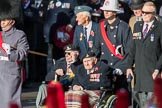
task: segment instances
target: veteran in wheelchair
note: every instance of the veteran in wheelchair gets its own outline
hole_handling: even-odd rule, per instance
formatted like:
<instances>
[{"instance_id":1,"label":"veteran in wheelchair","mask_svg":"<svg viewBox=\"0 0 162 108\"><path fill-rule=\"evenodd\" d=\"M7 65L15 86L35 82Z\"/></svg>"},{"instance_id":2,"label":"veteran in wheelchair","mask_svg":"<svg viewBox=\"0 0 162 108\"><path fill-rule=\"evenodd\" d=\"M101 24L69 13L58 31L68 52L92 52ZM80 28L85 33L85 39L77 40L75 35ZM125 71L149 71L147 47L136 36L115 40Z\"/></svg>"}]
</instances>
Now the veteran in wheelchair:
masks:
<instances>
[{"instance_id":1,"label":"veteran in wheelchair","mask_svg":"<svg viewBox=\"0 0 162 108\"><path fill-rule=\"evenodd\" d=\"M89 51L83 59L83 64L79 66L77 71L75 75L75 77L73 81L71 90L65 92L65 97L66 107L69 108L80 108L81 106L81 96L84 94L88 94L89 96L89 102L91 107L103 108L105 107L99 107L98 105L96 106L97 103L101 101L101 98L105 97L106 93L104 94L100 93L102 92L101 88L111 88L112 80L109 76L113 75L112 74L112 69L109 68L105 63L101 61L97 61L97 58L96 58L94 53ZM110 95L109 97L115 101L116 97L115 95ZM104 89L104 91L107 90L109 89ZM109 108L108 106L107 108ZM106 102L105 103L106 105Z\"/></svg>"},{"instance_id":2,"label":"veteran in wheelchair","mask_svg":"<svg viewBox=\"0 0 162 108\"><path fill-rule=\"evenodd\" d=\"M58 60L56 62L52 68L51 67L51 72L49 72L46 76L45 82L44 80L43 82L44 83L40 85L36 100L36 106L37 108L41 108L44 104L45 100L47 96L47 86L48 82L54 80L54 79L60 82L61 82L62 85L64 90L65 91L69 89L69 86L71 86L74 76L75 78L75 73L77 69L76 69L79 64L80 66L80 62L78 60L79 52L79 48L73 45L69 44L70 45L65 46L64 50L65 54L65 57Z\"/></svg>"}]
</instances>

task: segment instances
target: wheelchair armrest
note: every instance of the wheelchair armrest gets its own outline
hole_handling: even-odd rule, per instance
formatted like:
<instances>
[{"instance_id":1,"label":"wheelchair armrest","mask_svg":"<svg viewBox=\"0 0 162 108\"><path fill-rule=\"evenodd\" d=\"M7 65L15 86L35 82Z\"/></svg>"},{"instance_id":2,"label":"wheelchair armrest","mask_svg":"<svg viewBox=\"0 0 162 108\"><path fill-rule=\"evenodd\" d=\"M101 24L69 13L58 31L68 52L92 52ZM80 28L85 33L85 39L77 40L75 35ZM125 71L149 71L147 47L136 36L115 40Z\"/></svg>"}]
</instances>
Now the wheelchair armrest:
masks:
<instances>
[{"instance_id":1,"label":"wheelchair armrest","mask_svg":"<svg viewBox=\"0 0 162 108\"><path fill-rule=\"evenodd\" d=\"M109 92L113 91L113 88L109 87L100 87L100 90L103 92Z\"/></svg>"}]
</instances>

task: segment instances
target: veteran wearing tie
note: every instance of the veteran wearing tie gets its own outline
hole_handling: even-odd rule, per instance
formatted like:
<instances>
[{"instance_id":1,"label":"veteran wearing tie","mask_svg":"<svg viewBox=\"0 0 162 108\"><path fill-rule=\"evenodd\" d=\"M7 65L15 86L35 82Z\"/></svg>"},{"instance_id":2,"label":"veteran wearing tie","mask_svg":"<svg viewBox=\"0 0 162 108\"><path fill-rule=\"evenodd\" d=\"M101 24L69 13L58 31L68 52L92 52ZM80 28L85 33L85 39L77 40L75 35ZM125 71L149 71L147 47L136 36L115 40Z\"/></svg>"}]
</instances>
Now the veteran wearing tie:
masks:
<instances>
[{"instance_id":1,"label":"veteran wearing tie","mask_svg":"<svg viewBox=\"0 0 162 108\"><path fill-rule=\"evenodd\" d=\"M161 27L162 29L162 23L158 21L157 20L155 17L156 12L156 8L153 2L146 2L143 7L142 10L142 17L143 21L140 21L136 23L134 27L132 43L131 43L128 60L127 78L130 73L133 77L134 75L132 69L133 64L135 63L135 70L134 72L136 75L135 91L137 91L140 101L141 107L143 107L150 98L151 98L153 90L153 84L154 80L157 76L159 73L161 67L162 61L162 32Z\"/></svg>"},{"instance_id":2,"label":"veteran wearing tie","mask_svg":"<svg viewBox=\"0 0 162 108\"><path fill-rule=\"evenodd\" d=\"M78 6L76 7L75 8L76 19L78 26L76 26L74 34L73 44L79 47L81 52L80 53L79 59L80 58L82 60L84 56L85 56L88 51L91 51L95 40L94 41L97 32L98 30L98 24L92 21L91 18L91 10L93 9L87 6Z\"/></svg>"}]
</instances>

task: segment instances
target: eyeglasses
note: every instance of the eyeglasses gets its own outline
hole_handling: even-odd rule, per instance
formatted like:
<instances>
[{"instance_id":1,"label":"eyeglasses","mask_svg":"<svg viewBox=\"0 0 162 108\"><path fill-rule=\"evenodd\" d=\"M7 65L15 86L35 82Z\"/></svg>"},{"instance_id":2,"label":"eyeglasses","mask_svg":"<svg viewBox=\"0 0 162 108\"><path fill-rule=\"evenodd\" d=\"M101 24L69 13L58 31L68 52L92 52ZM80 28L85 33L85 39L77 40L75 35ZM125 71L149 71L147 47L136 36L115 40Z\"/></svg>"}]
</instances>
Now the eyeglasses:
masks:
<instances>
[{"instance_id":1,"label":"eyeglasses","mask_svg":"<svg viewBox=\"0 0 162 108\"><path fill-rule=\"evenodd\" d=\"M142 11L142 14L154 14L156 12L150 12Z\"/></svg>"},{"instance_id":2,"label":"eyeglasses","mask_svg":"<svg viewBox=\"0 0 162 108\"><path fill-rule=\"evenodd\" d=\"M67 53L67 55L71 55L71 53L69 52L65 52L65 56Z\"/></svg>"}]
</instances>

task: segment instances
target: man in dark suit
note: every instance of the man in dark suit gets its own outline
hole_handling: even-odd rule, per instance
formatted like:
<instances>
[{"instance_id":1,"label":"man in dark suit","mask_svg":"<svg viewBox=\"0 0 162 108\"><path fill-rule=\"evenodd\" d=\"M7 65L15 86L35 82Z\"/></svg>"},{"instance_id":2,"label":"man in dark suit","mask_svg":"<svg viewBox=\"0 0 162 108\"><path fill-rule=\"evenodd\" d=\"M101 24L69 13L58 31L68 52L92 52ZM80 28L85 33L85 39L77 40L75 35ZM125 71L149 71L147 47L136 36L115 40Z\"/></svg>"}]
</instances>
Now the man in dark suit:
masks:
<instances>
[{"instance_id":1,"label":"man in dark suit","mask_svg":"<svg viewBox=\"0 0 162 108\"><path fill-rule=\"evenodd\" d=\"M76 20L78 24L78 26L76 26L74 34L73 44L79 47L81 51L79 56L80 60L82 60L84 56L85 56L88 51L91 51L95 40L94 41L97 32L98 30L98 24L92 21L91 20L91 15L90 11L92 10L90 7L86 6L78 6L76 7L75 8Z\"/></svg>"},{"instance_id":2,"label":"man in dark suit","mask_svg":"<svg viewBox=\"0 0 162 108\"><path fill-rule=\"evenodd\" d=\"M72 91L68 91L65 95L65 99L66 101L67 107L75 107L73 106L68 106L73 104L74 101L74 105L78 103L79 106L79 97L80 97L84 94L89 94L89 100L92 107L97 101L98 101L100 96L99 97L100 88L102 87L106 88L110 87L111 83L110 79L108 77L111 73L112 72L108 70L110 69L104 62L98 61L97 60L96 56L95 58L95 53L89 51L83 59L83 65L80 65L77 72L72 85ZM70 104L67 102L70 101ZM75 98L76 97L78 98Z\"/></svg>"},{"instance_id":3,"label":"man in dark suit","mask_svg":"<svg viewBox=\"0 0 162 108\"><path fill-rule=\"evenodd\" d=\"M161 29L162 27L162 23L158 21L157 20L155 17L156 13L156 9L154 3L152 2L146 2L143 7L142 10L142 17L143 21L140 21L135 24L133 32L133 37L132 42L130 48L128 59L128 63L127 76L128 78L128 75L132 75L134 77L132 70L132 66L135 62L135 73L136 77L135 90L138 94L140 102L142 108L146 105L146 103L152 96L153 88L153 84L154 80L157 76L161 70L162 58L162 51L161 53L162 47L162 33Z\"/></svg>"}]
</instances>

